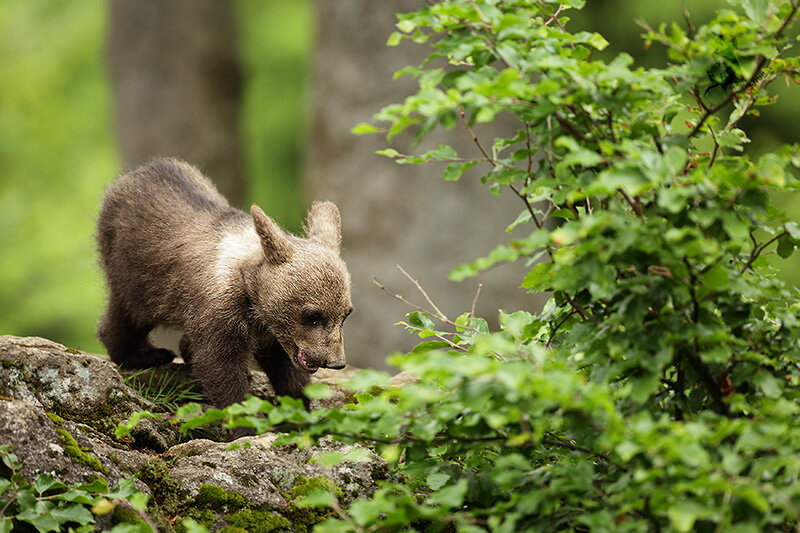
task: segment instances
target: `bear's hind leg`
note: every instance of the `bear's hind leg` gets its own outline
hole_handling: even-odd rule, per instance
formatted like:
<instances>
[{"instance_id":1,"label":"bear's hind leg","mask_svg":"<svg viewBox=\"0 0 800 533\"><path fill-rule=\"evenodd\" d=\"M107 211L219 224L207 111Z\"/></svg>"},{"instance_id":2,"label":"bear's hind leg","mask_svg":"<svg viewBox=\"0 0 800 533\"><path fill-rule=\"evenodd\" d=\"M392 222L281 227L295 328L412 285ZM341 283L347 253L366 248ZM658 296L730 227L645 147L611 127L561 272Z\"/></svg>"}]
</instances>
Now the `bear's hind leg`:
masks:
<instances>
[{"instance_id":1,"label":"bear's hind leg","mask_svg":"<svg viewBox=\"0 0 800 533\"><path fill-rule=\"evenodd\" d=\"M114 297L110 295L108 306L104 315L101 319L98 329L98 336L106 347L109 355L114 362L121 367L128 368L147 368L169 363L174 359L175 355L169 350L155 347L146 339L151 327L137 325Z\"/></svg>"}]
</instances>

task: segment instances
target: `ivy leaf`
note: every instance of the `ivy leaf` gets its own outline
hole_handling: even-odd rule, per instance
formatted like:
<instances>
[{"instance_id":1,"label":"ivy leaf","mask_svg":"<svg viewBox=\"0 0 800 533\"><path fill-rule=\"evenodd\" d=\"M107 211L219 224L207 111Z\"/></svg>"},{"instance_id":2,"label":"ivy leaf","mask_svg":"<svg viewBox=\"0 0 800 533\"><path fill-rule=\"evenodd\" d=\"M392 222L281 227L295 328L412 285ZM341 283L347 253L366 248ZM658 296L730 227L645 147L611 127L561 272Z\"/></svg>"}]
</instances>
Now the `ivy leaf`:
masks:
<instances>
[{"instance_id":1,"label":"ivy leaf","mask_svg":"<svg viewBox=\"0 0 800 533\"><path fill-rule=\"evenodd\" d=\"M439 472L435 472L428 475L426 479L427 485L434 491L438 490L442 487L451 479L450 475L443 473Z\"/></svg>"},{"instance_id":2,"label":"ivy leaf","mask_svg":"<svg viewBox=\"0 0 800 533\"><path fill-rule=\"evenodd\" d=\"M467 491L468 485L466 479L462 479L452 485L446 486L435 492L429 497L429 501L434 504L449 508L455 508L461 506Z\"/></svg>"},{"instance_id":3,"label":"ivy leaf","mask_svg":"<svg viewBox=\"0 0 800 533\"><path fill-rule=\"evenodd\" d=\"M78 504L70 505L53 509L50 513L57 522L61 524L73 522L84 525L94 522L94 516L84 505Z\"/></svg>"}]
</instances>

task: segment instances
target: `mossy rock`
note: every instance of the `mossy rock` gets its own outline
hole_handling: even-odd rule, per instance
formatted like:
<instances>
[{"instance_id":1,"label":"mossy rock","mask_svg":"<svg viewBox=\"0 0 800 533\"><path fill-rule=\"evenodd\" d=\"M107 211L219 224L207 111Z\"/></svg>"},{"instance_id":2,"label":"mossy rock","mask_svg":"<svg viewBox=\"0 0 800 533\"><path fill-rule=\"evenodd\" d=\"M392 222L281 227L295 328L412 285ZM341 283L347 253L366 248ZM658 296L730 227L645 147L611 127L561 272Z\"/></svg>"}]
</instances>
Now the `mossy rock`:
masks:
<instances>
[{"instance_id":1,"label":"mossy rock","mask_svg":"<svg viewBox=\"0 0 800 533\"><path fill-rule=\"evenodd\" d=\"M164 460L159 458L151 458L142 468L139 473L139 478L151 489L154 501L160 508L164 512L171 515L176 513L181 508L184 501L186 499L177 483L171 478L169 468Z\"/></svg>"},{"instance_id":2,"label":"mossy rock","mask_svg":"<svg viewBox=\"0 0 800 533\"><path fill-rule=\"evenodd\" d=\"M263 511L248 509L242 509L226 517L227 521L234 527L243 529L251 533L266 533L278 530L288 529L292 524L286 518L276 513L269 511Z\"/></svg>"},{"instance_id":3,"label":"mossy rock","mask_svg":"<svg viewBox=\"0 0 800 533\"><path fill-rule=\"evenodd\" d=\"M119 505L117 505L112 512L111 517L111 521L112 525L123 524L140 524L145 522L140 515L133 510Z\"/></svg>"},{"instance_id":4,"label":"mossy rock","mask_svg":"<svg viewBox=\"0 0 800 533\"><path fill-rule=\"evenodd\" d=\"M341 497L343 493L341 488L329 479L323 476L310 477L296 476L294 487L288 491L287 495L292 500L298 500L315 491L320 491L333 492L337 497Z\"/></svg>"},{"instance_id":5,"label":"mossy rock","mask_svg":"<svg viewBox=\"0 0 800 533\"><path fill-rule=\"evenodd\" d=\"M248 503L244 496L237 492L231 491L227 491L218 486L207 484L203 484L200 488L197 495L194 500L196 506L205 508L214 511L226 513L246 507Z\"/></svg>"},{"instance_id":6,"label":"mossy rock","mask_svg":"<svg viewBox=\"0 0 800 533\"><path fill-rule=\"evenodd\" d=\"M98 472L108 475L109 471L96 457L87 453L88 448L81 446L70 432L61 428L56 428L55 430L67 456L75 463L87 466Z\"/></svg>"}]
</instances>

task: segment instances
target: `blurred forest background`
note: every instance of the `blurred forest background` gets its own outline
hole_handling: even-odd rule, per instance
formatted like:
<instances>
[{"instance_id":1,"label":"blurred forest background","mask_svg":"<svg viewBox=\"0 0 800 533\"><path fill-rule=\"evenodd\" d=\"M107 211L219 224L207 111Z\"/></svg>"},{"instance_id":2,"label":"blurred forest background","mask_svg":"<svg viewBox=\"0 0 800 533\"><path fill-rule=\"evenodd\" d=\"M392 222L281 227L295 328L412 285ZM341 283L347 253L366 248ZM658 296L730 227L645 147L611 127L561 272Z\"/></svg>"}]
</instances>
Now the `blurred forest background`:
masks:
<instances>
[{"instance_id":1,"label":"blurred forest background","mask_svg":"<svg viewBox=\"0 0 800 533\"><path fill-rule=\"evenodd\" d=\"M483 211L495 200L482 190L479 196L454 196L449 208L441 190L418 184L438 182L438 168L391 170L375 152L385 141L349 141L349 128L405 94L409 81L392 82L390 71L422 57L423 50L406 52L394 62L382 60L395 52L382 47L392 29L393 13L418 4L408 0L237 0L216 2L232 12L233 53L238 55L241 102L235 126L239 139L222 139L239 145L240 167L232 172L242 176L241 204L258 203L283 226L297 232L311 198L332 197L343 211L345 257L354 275L356 313L346 336L361 328L360 350L373 345L375 353L357 362L376 364L400 345L380 343L392 325L407 311L371 286L371 274L398 284L399 274L389 274L389 267L400 262L442 299L455 290L462 293L451 311L467 310L477 283L460 288L443 280L448 268L488 252L477 233L463 232L473 239L459 237L457 224L450 233L436 221L419 218L411 206L432 211L420 198L429 195L442 216ZM146 112L123 99L125 69L106 48L117 39L123 39L122 53L136 53L136 46L126 50L124 33L109 38L109 21L125 22L124 3L98 0L9 0L0 2L0 302L0 334L39 335L88 351L103 352L94 330L103 307L104 288L93 241L95 218L105 185L130 164L121 153L136 153L118 129L146 119ZM709 18L715 9L726 5L724 0L645 2L633 0L589 0L585 11L576 14L572 24L602 33L612 44L604 55L625 51L649 65L663 64L666 55L659 49L646 54L636 18L655 25L668 20L684 25L684 9L697 22ZM749 150L760 152L780 143L800 140L800 101L783 98L766 112ZM496 298L486 297L485 314L494 315L499 306L511 311L527 304L525 299L509 303L502 292ZM799 264L780 263L781 276L796 285L800 280ZM793 218L800 218L800 205L794 197L779 200ZM515 206L496 227L502 228L515 218L521 206ZM415 171L421 181L392 183ZM437 255L437 267L426 268L424 258ZM390 318L370 311L385 307L394 313ZM181 44L167 43L162 54L170 54ZM448 252L447 245L463 249L463 255ZM378 303L360 306L369 296ZM350 240L354 258L346 256Z\"/></svg>"}]
</instances>

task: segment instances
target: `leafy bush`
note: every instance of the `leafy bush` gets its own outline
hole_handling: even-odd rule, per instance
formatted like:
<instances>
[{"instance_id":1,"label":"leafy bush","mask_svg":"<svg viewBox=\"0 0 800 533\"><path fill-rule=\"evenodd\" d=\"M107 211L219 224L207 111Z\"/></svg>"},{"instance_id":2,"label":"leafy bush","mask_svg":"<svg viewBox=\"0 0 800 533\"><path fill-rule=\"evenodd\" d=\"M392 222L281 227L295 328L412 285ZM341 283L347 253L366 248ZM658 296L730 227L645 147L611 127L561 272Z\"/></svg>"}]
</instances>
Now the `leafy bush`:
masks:
<instances>
[{"instance_id":1,"label":"leafy bush","mask_svg":"<svg viewBox=\"0 0 800 533\"><path fill-rule=\"evenodd\" d=\"M116 513L120 509L125 510L133 518L132 523L121 523L110 529L114 533L151 533L155 530L146 521L142 513L146 508L148 496L134 487L132 478L119 483L117 488L110 490L104 480L99 479L91 483L69 486L54 478L51 473L38 474L31 484L23 479L20 474L21 465L9 445L0 445L0 532L4 533L16 530L44 532L55 531L91 532L95 530L95 516Z\"/></svg>"},{"instance_id":2,"label":"leafy bush","mask_svg":"<svg viewBox=\"0 0 800 533\"><path fill-rule=\"evenodd\" d=\"M452 322L435 309L410 313L408 326L426 340L410 353L391 360L420 379L401 388L387 388L388 376L368 371L355 377L356 404L306 413L299 402L288 400L277 406L258 400L199 416L194 406L182 410L187 428L212 419L269 430L291 430L281 441L306 444L327 435L349 442L373 443L406 482L386 484L371 498L342 511L332 495L315 503L333 505L340 517L317 527L321 531L428 529L549 531L555 528L586 530L760 531L793 529L800 516L800 428L798 424L798 307L795 295L774 278L764 257L769 253L790 256L800 242L800 227L783 216L770 202L770 195L797 191L792 169L800 165L798 147L781 146L753 161L744 151L748 139L743 120L774 101L768 87L775 80L800 81L800 60L789 53L798 41L791 25L798 13L797 0L736 0L704 26L646 28L646 43L666 46L670 63L662 69L636 68L627 54L597 60L608 43L598 33L567 31L567 13L584 1L444 0L400 16L390 46L408 38L433 50L421 66L401 70L419 81L419 92L377 113L376 123L356 126L358 134L385 130L390 138L411 128L420 139L439 126L463 128L476 145L469 155L443 145L418 156L383 149L400 164L441 163L445 180L456 180L474 166L492 194L508 187L522 201L523 210L509 228L531 225L530 234L497 247L489 256L455 268L450 277L461 280L503 261L523 261L531 267L522 284L527 290L552 292L552 297L538 316L524 311L500 314L501 332L489 333L484 322L468 312ZM504 136L486 140L480 128L502 116L517 124ZM323 395L322 385L308 392Z\"/></svg>"}]
</instances>

